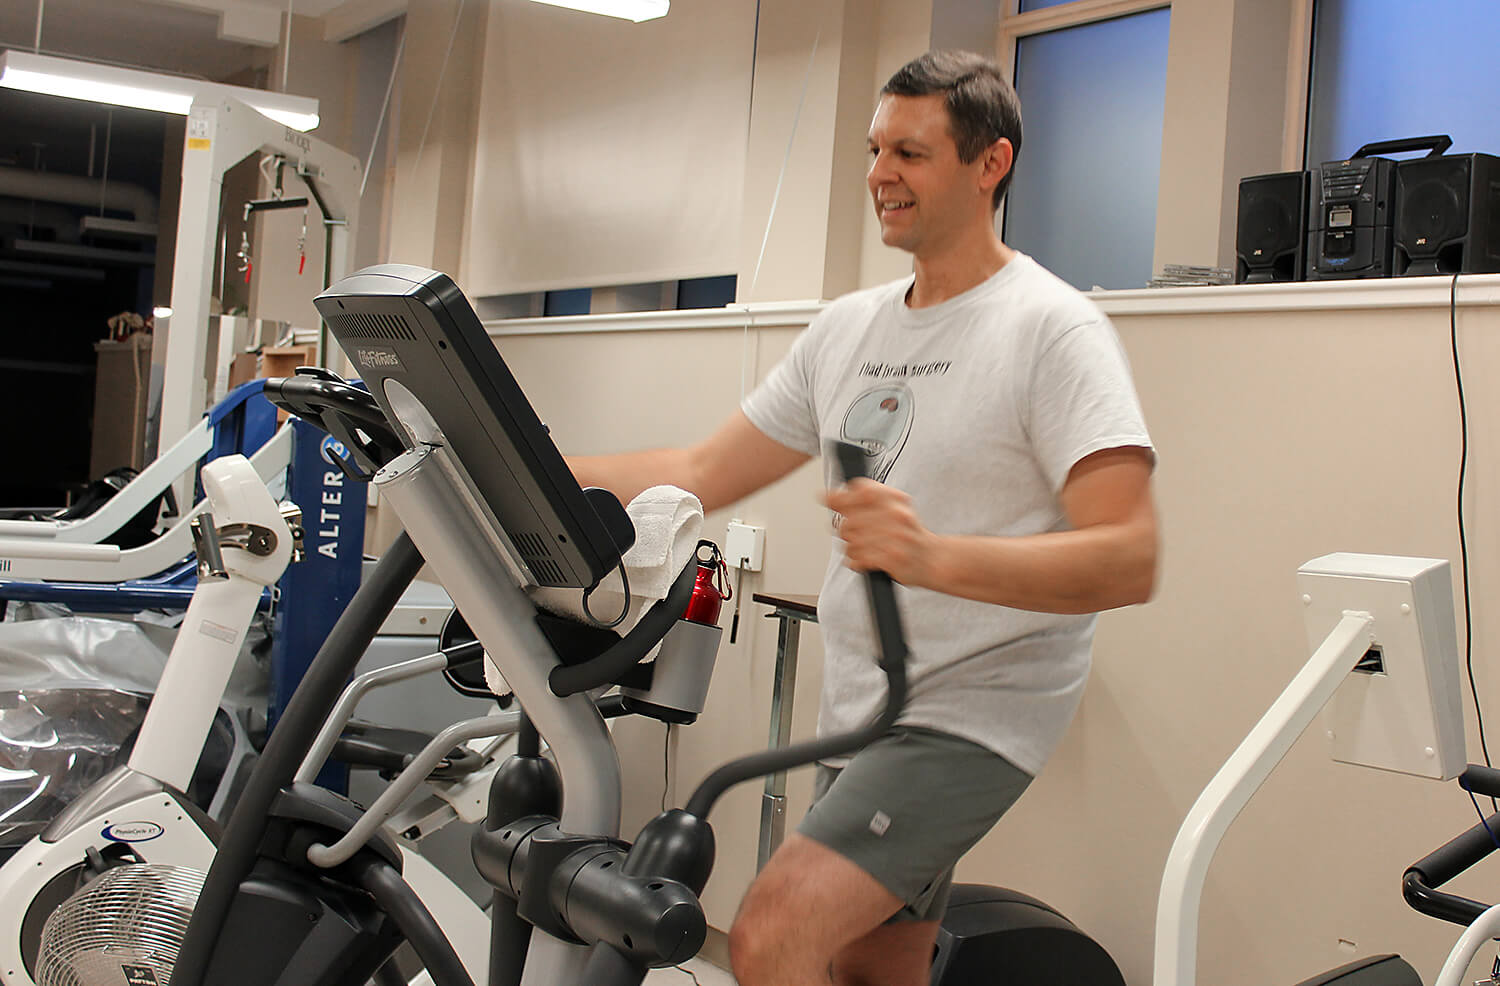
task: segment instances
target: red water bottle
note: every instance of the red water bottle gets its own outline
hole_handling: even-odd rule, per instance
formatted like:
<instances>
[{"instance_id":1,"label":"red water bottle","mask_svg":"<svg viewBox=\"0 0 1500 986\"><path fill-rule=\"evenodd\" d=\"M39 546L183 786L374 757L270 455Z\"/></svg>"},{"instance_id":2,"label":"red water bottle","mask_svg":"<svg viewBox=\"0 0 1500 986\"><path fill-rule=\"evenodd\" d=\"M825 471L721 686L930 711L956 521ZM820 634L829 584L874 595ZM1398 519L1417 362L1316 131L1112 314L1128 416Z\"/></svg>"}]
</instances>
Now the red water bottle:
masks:
<instances>
[{"instance_id":1,"label":"red water bottle","mask_svg":"<svg viewBox=\"0 0 1500 986\"><path fill-rule=\"evenodd\" d=\"M730 598L732 594L727 587L727 568L715 543L706 539L699 542L697 551L698 565L692 594L681 619L710 626L717 626L722 602ZM705 548L709 556L704 558ZM725 588L719 588L721 580Z\"/></svg>"}]
</instances>

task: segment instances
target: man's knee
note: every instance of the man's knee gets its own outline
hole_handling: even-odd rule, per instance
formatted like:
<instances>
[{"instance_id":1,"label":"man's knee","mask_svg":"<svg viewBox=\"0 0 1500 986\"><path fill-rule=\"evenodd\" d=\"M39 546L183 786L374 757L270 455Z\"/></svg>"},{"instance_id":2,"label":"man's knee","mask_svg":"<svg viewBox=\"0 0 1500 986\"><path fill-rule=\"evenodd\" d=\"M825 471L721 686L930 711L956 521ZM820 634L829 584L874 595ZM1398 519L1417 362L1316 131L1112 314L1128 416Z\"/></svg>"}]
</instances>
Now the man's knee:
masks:
<instances>
[{"instance_id":1,"label":"man's knee","mask_svg":"<svg viewBox=\"0 0 1500 986\"><path fill-rule=\"evenodd\" d=\"M785 921L786 916L795 910L795 904L768 890L761 881L755 881L747 893L729 931L729 950L732 970L742 983L762 982L760 971L774 967L778 954L785 952L796 929Z\"/></svg>"},{"instance_id":2,"label":"man's knee","mask_svg":"<svg viewBox=\"0 0 1500 986\"><path fill-rule=\"evenodd\" d=\"M848 859L798 833L790 837L749 888L729 935L731 966L743 984L785 983L793 970L800 976L826 974L837 951L872 930L899 908L901 902Z\"/></svg>"}]
</instances>

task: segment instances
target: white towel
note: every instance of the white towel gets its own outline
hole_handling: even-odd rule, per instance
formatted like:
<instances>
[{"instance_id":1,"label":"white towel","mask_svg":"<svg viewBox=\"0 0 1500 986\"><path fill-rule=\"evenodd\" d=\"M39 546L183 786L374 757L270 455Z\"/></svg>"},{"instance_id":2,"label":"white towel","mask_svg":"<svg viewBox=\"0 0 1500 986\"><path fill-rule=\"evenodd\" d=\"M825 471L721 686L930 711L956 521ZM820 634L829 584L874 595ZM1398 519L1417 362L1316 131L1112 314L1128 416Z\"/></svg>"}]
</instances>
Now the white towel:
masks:
<instances>
[{"instance_id":1,"label":"white towel","mask_svg":"<svg viewBox=\"0 0 1500 986\"><path fill-rule=\"evenodd\" d=\"M623 556L630 592L629 609L617 629L622 634L634 625L650 605L666 596L683 567L695 556L704 521L702 505L695 495L674 486L664 485L646 489L625 507L637 532L634 544ZM538 587L529 593L534 602L550 612L580 620L588 621L579 590ZM618 574L607 575L589 598L589 609L596 620L613 621L625 604ZM505 695L511 690L491 658L486 653L485 672L487 683L496 694Z\"/></svg>"},{"instance_id":2,"label":"white towel","mask_svg":"<svg viewBox=\"0 0 1500 986\"><path fill-rule=\"evenodd\" d=\"M658 601L666 596L680 571L695 554L704 521L702 505L695 495L674 486L663 485L649 488L632 500L626 509L636 529L636 541L623 559L629 577L631 596Z\"/></svg>"}]
</instances>

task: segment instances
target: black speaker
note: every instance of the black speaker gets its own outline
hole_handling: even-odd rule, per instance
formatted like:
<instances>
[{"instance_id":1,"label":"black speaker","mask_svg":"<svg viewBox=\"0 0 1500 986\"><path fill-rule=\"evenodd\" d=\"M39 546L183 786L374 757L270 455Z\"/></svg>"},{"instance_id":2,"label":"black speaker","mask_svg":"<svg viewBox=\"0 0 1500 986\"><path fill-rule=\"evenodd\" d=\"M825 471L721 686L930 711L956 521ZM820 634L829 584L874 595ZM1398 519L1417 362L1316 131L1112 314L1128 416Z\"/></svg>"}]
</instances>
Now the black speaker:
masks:
<instances>
[{"instance_id":1,"label":"black speaker","mask_svg":"<svg viewBox=\"0 0 1500 986\"><path fill-rule=\"evenodd\" d=\"M1299 281L1304 279L1304 252L1308 175L1305 170L1247 177L1239 182L1236 241L1236 283Z\"/></svg>"},{"instance_id":2,"label":"black speaker","mask_svg":"<svg viewBox=\"0 0 1500 986\"><path fill-rule=\"evenodd\" d=\"M1392 210L1394 205L1396 162L1385 157L1354 158L1346 161L1328 162L1313 171L1310 194L1311 205L1307 238L1307 280L1383 277L1392 273Z\"/></svg>"},{"instance_id":3,"label":"black speaker","mask_svg":"<svg viewBox=\"0 0 1500 986\"><path fill-rule=\"evenodd\" d=\"M1465 154L1403 161L1397 167L1397 197L1394 221L1396 274L1421 275L1500 272L1500 157L1484 154Z\"/></svg>"}]
</instances>

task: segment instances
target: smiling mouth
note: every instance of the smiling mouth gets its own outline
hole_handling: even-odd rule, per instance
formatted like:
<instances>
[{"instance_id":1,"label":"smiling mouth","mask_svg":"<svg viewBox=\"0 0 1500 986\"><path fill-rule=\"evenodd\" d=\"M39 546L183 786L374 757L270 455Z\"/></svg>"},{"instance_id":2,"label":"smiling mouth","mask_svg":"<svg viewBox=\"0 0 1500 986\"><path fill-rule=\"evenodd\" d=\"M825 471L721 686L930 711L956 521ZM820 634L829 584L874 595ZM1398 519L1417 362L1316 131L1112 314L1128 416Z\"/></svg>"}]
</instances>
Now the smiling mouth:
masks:
<instances>
[{"instance_id":1,"label":"smiling mouth","mask_svg":"<svg viewBox=\"0 0 1500 986\"><path fill-rule=\"evenodd\" d=\"M914 201L910 200L890 200L877 202L877 207L879 214L883 216L909 209L915 205Z\"/></svg>"}]
</instances>

